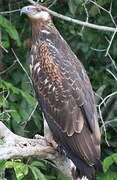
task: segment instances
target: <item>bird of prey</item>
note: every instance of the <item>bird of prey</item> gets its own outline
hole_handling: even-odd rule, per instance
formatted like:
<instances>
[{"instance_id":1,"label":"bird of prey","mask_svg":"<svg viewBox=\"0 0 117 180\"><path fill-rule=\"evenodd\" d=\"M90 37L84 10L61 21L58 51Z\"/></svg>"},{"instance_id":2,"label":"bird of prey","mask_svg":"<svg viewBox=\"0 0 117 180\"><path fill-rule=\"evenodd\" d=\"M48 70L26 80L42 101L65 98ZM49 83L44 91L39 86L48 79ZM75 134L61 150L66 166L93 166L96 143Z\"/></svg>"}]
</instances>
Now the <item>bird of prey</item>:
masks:
<instances>
[{"instance_id":1,"label":"bird of prey","mask_svg":"<svg viewBox=\"0 0 117 180\"><path fill-rule=\"evenodd\" d=\"M49 127L52 133L54 139L61 149L66 152L66 156L73 162L80 177L85 176L89 178L93 178L95 173L95 168L98 167L100 160L100 132L98 123L95 103L93 91L88 77L84 68L82 64L70 48L66 41L62 37L54 25L51 17L46 8L38 4L24 7L21 9L21 13L27 14L32 23L32 45L30 59L30 67L31 75L33 82L36 94L38 99L43 113Z\"/></svg>"}]
</instances>

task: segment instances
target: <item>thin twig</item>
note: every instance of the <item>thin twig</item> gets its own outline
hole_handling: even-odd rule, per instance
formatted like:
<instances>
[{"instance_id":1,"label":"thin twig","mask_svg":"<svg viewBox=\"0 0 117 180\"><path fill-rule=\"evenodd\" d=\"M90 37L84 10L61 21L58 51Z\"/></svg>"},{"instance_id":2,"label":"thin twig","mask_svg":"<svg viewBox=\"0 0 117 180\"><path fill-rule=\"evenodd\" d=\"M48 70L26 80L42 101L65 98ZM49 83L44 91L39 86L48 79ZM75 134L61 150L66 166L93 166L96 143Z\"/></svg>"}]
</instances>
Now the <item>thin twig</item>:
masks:
<instances>
[{"instance_id":1,"label":"thin twig","mask_svg":"<svg viewBox=\"0 0 117 180\"><path fill-rule=\"evenodd\" d=\"M105 56L107 56L111 46L114 38L117 32L117 28L116 28L112 36L110 41L109 42L108 48L107 48Z\"/></svg>"},{"instance_id":2,"label":"thin twig","mask_svg":"<svg viewBox=\"0 0 117 180\"><path fill-rule=\"evenodd\" d=\"M22 68L23 70L26 74L32 86L32 84L33 84L31 79L28 73L21 63L19 59L13 49L11 49L17 61Z\"/></svg>"},{"instance_id":3,"label":"thin twig","mask_svg":"<svg viewBox=\"0 0 117 180\"><path fill-rule=\"evenodd\" d=\"M110 3L110 7L109 11L104 8L95 2L91 0L86 1L89 2L93 3L96 7L98 7L107 13L108 13L115 27L115 30L112 36L110 41L109 42L108 48L107 48L105 56L107 56L108 53L112 44L114 38L116 33L117 33L117 26L114 19L112 15L112 2Z\"/></svg>"},{"instance_id":4,"label":"thin twig","mask_svg":"<svg viewBox=\"0 0 117 180\"><path fill-rule=\"evenodd\" d=\"M57 0L54 0L50 6L49 4L49 8L55 5L55 4Z\"/></svg>"},{"instance_id":5,"label":"thin twig","mask_svg":"<svg viewBox=\"0 0 117 180\"><path fill-rule=\"evenodd\" d=\"M105 97L101 103L98 105L101 107L107 99L117 94L117 90L116 92L114 92Z\"/></svg>"},{"instance_id":6,"label":"thin twig","mask_svg":"<svg viewBox=\"0 0 117 180\"><path fill-rule=\"evenodd\" d=\"M117 70L117 67L115 62L109 53L107 54L111 61L115 69Z\"/></svg>"},{"instance_id":7,"label":"thin twig","mask_svg":"<svg viewBox=\"0 0 117 180\"><path fill-rule=\"evenodd\" d=\"M107 138L107 133L104 121L102 115L101 107L98 105L98 108L99 114L102 124L104 130L105 138L105 142L106 142L109 147L110 145Z\"/></svg>"},{"instance_id":8,"label":"thin twig","mask_svg":"<svg viewBox=\"0 0 117 180\"><path fill-rule=\"evenodd\" d=\"M0 41L0 46L7 54L8 52L8 50L3 46L1 42Z\"/></svg>"},{"instance_id":9,"label":"thin twig","mask_svg":"<svg viewBox=\"0 0 117 180\"><path fill-rule=\"evenodd\" d=\"M99 95L99 94L95 92L95 97L96 95L99 99L103 100L102 96ZM98 105L97 104L97 106L98 106Z\"/></svg>"},{"instance_id":10,"label":"thin twig","mask_svg":"<svg viewBox=\"0 0 117 180\"><path fill-rule=\"evenodd\" d=\"M36 109L38 105L38 103L37 101L31 113L30 114L28 119L27 122L30 121L30 120Z\"/></svg>"},{"instance_id":11,"label":"thin twig","mask_svg":"<svg viewBox=\"0 0 117 180\"><path fill-rule=\"evenodd\" d=\"M11 119L9 118L12 116L10 116L8 111L6 112L7 111L3 109L3 111L4 112L0 113L1 118L0 118L2 121L6 121L7 119L7 121ZM6 101L10 94L11 93L7 90L8 91L4 90L2 92L3 96L3 100L2 104L3 108L4 108L5 101ZM6 118L6 114L8 117L6 120L4 117L4 113ZM6 93L7 91L7 95Z\"/></svg>"},{"instance_id":12,"label":"thin twig","mask_svg":"<svg viewBox=\"0 0 117 180\"><path fill-rule=\"evenodd\" d=\"M0 76L1 75L7 72L15 65L17 61L14 61L12 65L6 69L4 71L0 72Z\"/></svg>"},{"instance_id":13,"label":"thin twig","mask_svg":"<svg viewBox=\"0 0 117 180\"><path fill-rule=\"evenodd\" d=\"M102 52L106 51L106 49L98 49L91 47L91 49L95 51Z\"/></svg>"},{"instance_id":14,"label":"thin twig","mask_svg":"<svg viewBox=\"0 0 117 180\"><path fill-rule=\"evenodd\" d=\"M105 70L110 73L114 78L117 82L117 77L108 69Z\"/></svg>"},{"instance_id":15,"label":"thin twig","mask_svg":"<svg viewBox=\"0 0 117 180\"><path fill-rule=\"evenodd\" d=\"M82 5L84 8L86 16L86 21L87 23L89 19L89 15L86 5L86 3L83 3ZM84 30L84 27L86 26L82 26L82 28L79 34L81 34L81 36Z\"/></svg>"},{"instance_id":16,"label":"thin twig","mask_svg":"<svg viewBox=\"0 0 117 180\"><path fill-rule=\"evenodd\" d=\"M21 11L19 10L21 9L18 9L9 11L0 12L0 14L9 14L17 12Z\"/></svg>"},{"instance_id":17,"label":"thin twig","mask_svg":"<svg viewBox=\"0 0 117 180\"><path fill-rule=\"evenodd\" d=\"M111 0L110 7L109 14L112 21L116 28L117 28L116 22L115 21L112 15L112 2Z\"/></svg>"},{"instance_id":18,"label":"thin twig","mask_svg":"<svg viewBox=\"0 0 117 180\"><path fill-rule=\"evenodd\" d=\"M32 0L27 0L28 2L34 5L36 5L38 1L36 2Z\"/></svg>"},{"instance_id":19,"label":"thin twig","mask_svg":"<svg viewBox=\"0 0 117 180\"><path fill-rule=\"evenodd\" d=\"M117 118L110 120L105 122L104 125L106 126L114 122L117 122ZM101 127L102 130L103 126L103 124Z\"/></svg>"},{"instance_id":20,"label":"thin twig","mask_svg":"<svg viewBox=\"0 0 117 180\"><path fill-rule=\"evenodd\" d=\"M117 90L116 92L114 92L105 97L97 107L98 107L99 114L102 124L104 131L105 136L105 140L108 146L110 146L108 141L107 138L107 134L106 130L105 123L102 116L101 106L107 101L107 99L117 94Z\"/></svg>"},{"instance_id":21,"label":"thin twig","mask_svg":"<svg viewBox=\"0 0 117 180\"><path fill-rule=\"evenodd\" d=\"M110 12L98 4L94 1L90 0L87 0L92 3L102 10L108 13Z\"/></svg>"}]
</instances>

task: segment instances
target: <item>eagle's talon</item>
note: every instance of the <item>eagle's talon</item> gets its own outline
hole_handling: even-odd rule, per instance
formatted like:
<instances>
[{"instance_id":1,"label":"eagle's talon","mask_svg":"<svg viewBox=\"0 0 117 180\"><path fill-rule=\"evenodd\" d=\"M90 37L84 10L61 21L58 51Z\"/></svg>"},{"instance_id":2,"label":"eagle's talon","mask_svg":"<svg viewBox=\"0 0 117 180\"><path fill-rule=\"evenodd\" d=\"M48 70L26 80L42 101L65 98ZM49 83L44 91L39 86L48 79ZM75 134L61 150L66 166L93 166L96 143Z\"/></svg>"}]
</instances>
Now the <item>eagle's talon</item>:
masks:
<instances>
[{"instance_id":1,"label":"eagle's talon","mask_svg":"<svg viewBox=\"0 0 117 180\"><path fill-rule=\"evenodd\" d=\"M66 153L63 149L61 145L58 145L57 150L60 154L66 156Z\"/></svg>"},{"instance_id":2,"label":"eagle's talon","mask_svg":"<svg viewBox=\"0 0 117 180\"><path fill-rule=\"evenodd\" d=\"M37 139L46 141L47 144L51 144L54 148L55 149L57 150L58 148L58 144L54 141L53 137L45 137L38 134L37 133L34 137L34 139Z\"/></svg>"},{"instance_id":3,"label":"eagle's talon","mask_svg":"<svg viewBox=\"0 0 117 180\"><path fill-rule=\"evenodd\" d=\"M37 133L34 137L34 139L38 139L45 140L47 139L45 137L38 134Z\"/></svg>"},{"instance_id":4,"label":"eagle's talon","mask_svg":"<svg viewBox=\"0 0 117 180\"><path fill-rule=\"evenodd\" d=\"M56 150L58 150L58 145L54 140L53 138L46 138L44 139L48 142L47 143L51 144L54 148Z\"/></svg>"}]
</instances>

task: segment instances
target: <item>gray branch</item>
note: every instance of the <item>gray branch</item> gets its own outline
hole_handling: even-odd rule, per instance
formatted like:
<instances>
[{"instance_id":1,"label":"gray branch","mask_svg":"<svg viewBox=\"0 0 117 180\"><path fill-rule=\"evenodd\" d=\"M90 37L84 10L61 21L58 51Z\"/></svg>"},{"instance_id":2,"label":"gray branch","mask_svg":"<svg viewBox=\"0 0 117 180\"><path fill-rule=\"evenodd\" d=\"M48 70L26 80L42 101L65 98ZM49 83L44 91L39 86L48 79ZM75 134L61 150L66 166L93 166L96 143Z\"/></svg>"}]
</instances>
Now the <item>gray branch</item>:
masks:
<instances>
[{"instance_id":1,"label":"gray branch","mask_svg":"<svg viewBox=\"0 0 117 180\"><path fill-rule=\"evenodd\" d=\"M40 158L50 158L48 159L55 157L56 153L56 151L45 139L45 138L40 136L40 139L31 139L22 137L17 135L13 133L0 121L0 139L2 142L2 144L0 146L0 160L5 160L13 158L20 158L32 156L38 156Z\"/></svg>"},{"instance_id":2,"label":"gray branch","mask_svg":"<svg viewBox=\"0 0 117 180\"><path fill-rule=\"evenodd\" d=\"M51 159L57 168L63 172L64 172L64 174L68 176L70 180L73 180L71 170L72 170L71 161L63 155L59 154L55 148L51 146L43 136L38 136L38 139L31 139L19 136L13 133L0 121L0 141L2 142L0 145L0 161L4 160L21 158L28 157L37 157L41 159ZM86 176L81 179L83 180L87 180Z\"/></svg>"},{"instance_id":3,"label":"gray branch","mask_svg":"<svg viewBox=\"0 0 117 180\"><path fill-rule=\"evenodd\" d=\"M54 16L62 19L69 22L81 25L86 27L95 29L103 31L115 32L115 34L117 30L115 29L117 28L111 27L110 27L99 25L94 24L90 23L86 22L88 21L85 22L80 20L74 19L70 17L66 16L63 15L53 11L49 9L46 10L50 13L50 14ZM34 1L32 0L31 0L27 0L28 2L34 5L38 4Z\"/></svg>"},{"instance_id":4,"label":"gray branch","mask_svg":"<svg viewBox=\"0 0 117 180\"><path fill-rule=\"evenodd\" d=\"M66 21L77 24L90 28L99 30L103 31L116 32L116 28L109 27L105 26L98 25L86 22L80 20L74 19L73 18L62 15L49 9L48 8L48 12L52 15L56 17L60 18Z\"/></svg>"}]
</instances>

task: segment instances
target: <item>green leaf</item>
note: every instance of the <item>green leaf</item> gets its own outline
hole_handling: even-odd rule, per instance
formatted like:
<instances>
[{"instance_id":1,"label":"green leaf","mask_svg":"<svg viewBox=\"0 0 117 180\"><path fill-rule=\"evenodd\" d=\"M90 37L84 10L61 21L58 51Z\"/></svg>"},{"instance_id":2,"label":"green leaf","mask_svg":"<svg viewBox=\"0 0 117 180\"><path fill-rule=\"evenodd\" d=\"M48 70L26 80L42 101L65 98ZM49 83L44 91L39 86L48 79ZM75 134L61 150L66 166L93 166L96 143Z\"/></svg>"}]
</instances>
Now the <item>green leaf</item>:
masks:
<instances>
[{"instance_id":1,"label":"green leaf","mask_svg":"<svg viewBox=\"0 0 117 180\"><path fill-rule=\"evenodd\" d=\"M14 169L16 174L17 180L22 180L28 173L28 165L27 165L23 163L19 163L15 162L14 165Z\"/></svg>"},{"instance_id":2,"label":"green leaf","mask_svg":"<svg viewBox=\"0 0 117 180\"><path fill-rule=\"evenodd\" d=\"M54 176L46 176L47 180L56 180L56 177Z\"/></svg>"},{"instance_id":3,"label":"green leaf","mask_svg":"<svg viewBox=\"0 0 117 180\"><path fill-rule=\"evenodd\" d=\"M102 176L102 180L116 180L117 176L117 173L115 172L110 171L106 173Z\"/></svg>"},{"instance_id":4,"label":"green leaf","mask_svg":"<svg viewBox=\"0 0 117 180\"><path fill-rule=\"evenodd\" d=\"M117 153L116 153L114 154L113 154L110 156L104 159L103 164L103 169L105 173L114 162L117 163Z\"/></svg>"},{"instance_id":5,"label":"green leaf","mask_svg":"<svg viewBox=\"0 0 117 180\"><path fill-rule=\"evenodd\" d=\"M13 168L13 163L15 162L11 161L7 161L5 164L5 168Z\"/></svg>"},{"instance_id":6,"label":"green leaf","mask_svg":"<svg viewBox=\"0 0 117 180\"><path fill-rule=\"evenodd\" d=\"M61 172L59 172L58 176L58 180L59 179L69 180L68 176L66 176Z\"/></svg>"},{"instance_id":7,"label":"green leaf","mask_svg":"<svg viewBox=\"0 0 117 180\"><path fill-rule=\"evenodd\" d=\"M8 48L9 48L10 44L8 35L6 33L6 35L2 37L2 42L1 42L3 47Z\"/></svg>"},{"instance_id":8,"label":"green leaf","mask_svg":"<svg viewBox=\"0 0 117 180\"><path fill-rule=\"evenodd\" d=\"M117 153L113 153L115 154L112 154L112 157L116 164L117 162Z\"/></svg>"},{"instance_id":9,"label":"green leaf","mask_svg":"<svg viewBox=\"0 0 117 180\"><path fill-rule=\"evenodd\" d=\"M96 5L92 5L92 6L89 12L91 16L94 16L98 14L99 13L99 9ZM111 2L109 1L111 0L102 0L104 1L100 0L96 0L98 1L96 3L102 7L106 4Z\"/></svg>"},{"instance_id":10,"label":"green leaf","mask_svg":"<svg viewBox=\"0 0 117 180\"><path fill-rule=\"evenodd\" d=\"M11 23L11 22L1 15L0 16L0 25L3 29L4 27L4 30L8 33L11 38L17 41L18 46L22 45L21 44L20 39L18 33L16 29Z\"/></svg>"},{"instance_id":11,"label":"green leaf","mask_svg":"<svg viewBox=\"0 0 117 180\"><path fill-rule=\"evenodd\" d=\"M37 167L29 166L35 178L35 180L48 180L46 178Z\"/></svg>"},{"instance_id":12,"label":"green leaf","mask_svg":"<svg viewBox=\"0 0 117 180\"><path fill-rule=\"evenodd\" d=\"M35 166L45 168L45 167L44 163L43 163L39 161L33 161L31 164L31 166Z\"/></svg>"},{"instance_id":13,"label":"green leaf","mask_svg":"<svg viewBox=\"0 0 117 180\"><path fill-rule=\"evenodd\" d=\"M28 94L27 92L20 90L20 92L22 96L23 97L24 97L26 101L30 104L35 105L36 101L35 98Z\"/></svg>"},{"instance_id":14,"label":"green leaf","mask_svg":"<svg viewBox=\"0 0 117 180\"><path fill-rule=\"evenodd\" d=\"M16 108L14 104L13 106L13 102L12 105L11 103L9 108L14 111L10 113L13 118L14 119L15 119L17 123L20 123L22 121L21 118L21 117L18 110Z\"/></svg>"},{"instance_id":15,"label":"green leaf","mask_svg":"<svg viewBox=\"0 0 117 180\"><path fill-rule=\"evenodd\" d=\"M7 161L5 164L5 168L14 168L17 179L18 180L22 180L28 173L28 165L21 162L21 160L14 160L10 161Z\"/></svg>"},{"instance_id":16,"label":"green leaf","mask_svg":"<svg viewBox=\"0 0 117 180\"><path fill-rule=\"evenodd\" d=\"M74 0L69 0L68 3L69 8L72 15L75 15L77 7L77 6Z\"/></svg>"},{"instance_id":17,"label":"green leaf","mask_svg":"<svg viewBox=\"0 0 117 180\"><path fill-rule=\"evenodd\" d=\"M10 113L14 120L16 120L17 123L19 123L28 119L29 117L29 113L32 112L33 109L37 103L36 99L29 94L29 93L25 91L15 87L10 83L6 81L2 80L1 79L0 88L2 89L9 92L9 98L8 96L7 100L3 100L5 99L3 95L1 93L0 98L0 102L1 100L2 104L0 103L2 106L11 110L14 110L10 112ZM38 124L39 126L39 123Z\"/></svg>"},{"instance_id":18,"label":"green leaf","mask_svg":"<svg viewBox=\"0 0 117 180\"><path fill-rule=\"evenodd\" d=\"M6 81L1 80L0 88L1 86L1 88L5 88L11 91L15 94L22 95L22 96L27 102L33 106L36 104L36 99L26 92L20 89L15 87L10 83Z\"/></svg>"},{"instance_id":19,"label":"green leaf","mask_svg":"<svg viewBox=\"0 0 117 180\"><path fill-rule=\"evenodd\" d=\"M43 121L43 120L40 114L38 114L38 120L37 122L37 117L36 112L33 116L33 121L34 119L35 124L40 131L42 128L42 124L40 123L38 123Z\"/></svg>"},{"instance_id":20,"label":"green leaf","mask_svg":"<svg viewBox=\"0 0 117 180\"><path fill-rule=\"evenodd\" d=\"M5 167L5 165L6 161L0 161L0 173L4 171Z\"/></svg>"}]
</instances>

